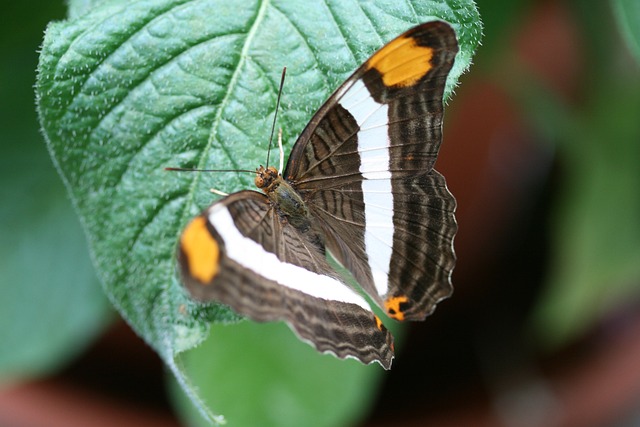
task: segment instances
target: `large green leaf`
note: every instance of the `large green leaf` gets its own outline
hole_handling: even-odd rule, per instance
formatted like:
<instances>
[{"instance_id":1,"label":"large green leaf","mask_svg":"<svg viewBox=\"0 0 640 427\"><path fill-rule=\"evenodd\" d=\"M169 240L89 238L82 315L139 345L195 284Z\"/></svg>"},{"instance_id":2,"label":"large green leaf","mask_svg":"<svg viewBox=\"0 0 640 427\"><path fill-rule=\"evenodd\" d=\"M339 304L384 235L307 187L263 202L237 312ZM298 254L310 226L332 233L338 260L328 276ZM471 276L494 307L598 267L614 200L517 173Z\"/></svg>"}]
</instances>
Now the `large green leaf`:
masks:
<instances>
[{"instance_id":1,"label":"large green leaf","mask_svg":"<svg viewBox=\"0 0 640 427\"><path fill-rule=\"evenodd\" d=\"M112 0L95 8L92 1L73 1L71 15L74 19L48 26L42 50L37 87L39 113L50 151L85 228L100 279L115 306L141 336L158 351L176 375L178 381L203 412L208 412L191 385L188 362L180 363L176 356L204 341L211 322L234 322L238 317L221 305L197 305L185 295L175 276L175 248L180 229L194 215L214 200L208 189L213 187L228 192L250 187L251 176L238 174L181 174L164 172L164 166L248 169L264 162L269 125L274 112L276 93L282 66L289 67L279 124L283 129L285 145L290 146L315 110L342 81L375 50L396 35L418 23L438 18L451 22L458 31L461 49L446 89L450 94L460 74L468 67L482 31L473 1L391 1L375 0L343 2L288 0L230 2L219 0L144 0L127 2ZM336 382L354 380L359 374L342 373ZM215 344L223 348L227 343L220 341Z\"/></svg>"}]
</instances>

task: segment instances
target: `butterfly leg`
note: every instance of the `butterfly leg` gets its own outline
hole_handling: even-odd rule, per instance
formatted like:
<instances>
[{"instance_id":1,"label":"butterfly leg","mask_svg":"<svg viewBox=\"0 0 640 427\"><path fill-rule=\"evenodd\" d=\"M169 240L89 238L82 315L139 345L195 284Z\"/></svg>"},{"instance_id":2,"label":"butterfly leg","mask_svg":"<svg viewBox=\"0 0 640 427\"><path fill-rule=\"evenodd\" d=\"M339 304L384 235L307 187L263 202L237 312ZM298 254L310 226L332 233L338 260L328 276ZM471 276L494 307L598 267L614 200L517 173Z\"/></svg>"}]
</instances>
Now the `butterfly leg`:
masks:
<instances>
[{"instance_id":1,"label":"butterfly leg","mask_svg":"<svg viewBox=\"0 0 640 427\"><path fill-rule=\"evenodd\" d=\"M212 188L209 191L214 194L225 197L229 195L229 193L226 193L222 191Z\"/></svg>"}]
</instances>

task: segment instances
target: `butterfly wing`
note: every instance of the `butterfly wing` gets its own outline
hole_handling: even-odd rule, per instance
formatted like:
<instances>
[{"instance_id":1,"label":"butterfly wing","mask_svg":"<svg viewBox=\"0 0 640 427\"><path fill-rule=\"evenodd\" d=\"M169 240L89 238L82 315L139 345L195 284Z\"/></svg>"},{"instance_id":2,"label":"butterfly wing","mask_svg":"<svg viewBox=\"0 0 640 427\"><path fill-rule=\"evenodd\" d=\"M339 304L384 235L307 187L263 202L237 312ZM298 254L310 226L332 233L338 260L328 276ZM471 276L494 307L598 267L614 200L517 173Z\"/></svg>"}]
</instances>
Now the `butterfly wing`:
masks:
<instances>
[{"instance_id":1,"label":"butterfly wing","mask_svg":"<svg viewBox=\"0 0 640 427\"><path fill-rule=\"evenodd\" d=\"M326 235L326 247L354 276L369 295L391 316L399 320L421 320L433 311L436 303L451 294L450 274L455 263L453 240L457 227L454 216L455 200L448 190L443 177L433 169L442 139L443 95L446 79L458 50L455 32L445 22L430 22L413 28L386 45L361 66L324 104L305 129L292 150L284 176L301 195Z\"/></svg>"},{"instance_id":2,"label":"butterfly wing","mask_svg":"<svg viewBox=\"0 0 640 427\"><path fill-rule=\"evenodd\" d=\"M302 233L281 218L264 194L251 191L243 191L231 195L212 205L186 227L181 237L178 257L183 282L193 297L203 301L216 301L229 305L237 312L257 321L285 320L300 338L312 344L321 352L330 352L342 358L353 357L365 363L376 361L388 369L393 357L392 337L372 311L364 299L337 277L327 262L323 246L307 233Z\"/></svg>"}]
</instances>

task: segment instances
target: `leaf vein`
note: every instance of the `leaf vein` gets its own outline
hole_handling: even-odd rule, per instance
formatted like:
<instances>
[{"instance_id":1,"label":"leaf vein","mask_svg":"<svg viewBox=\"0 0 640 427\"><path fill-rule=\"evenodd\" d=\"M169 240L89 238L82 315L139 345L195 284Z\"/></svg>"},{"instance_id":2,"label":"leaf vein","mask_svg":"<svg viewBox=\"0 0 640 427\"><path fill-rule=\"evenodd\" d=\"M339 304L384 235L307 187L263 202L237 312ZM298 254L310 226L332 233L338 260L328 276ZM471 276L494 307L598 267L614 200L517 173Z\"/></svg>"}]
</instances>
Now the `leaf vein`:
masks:
<instances>
[{"instance_id":1,"label":"leaf vein","mask_svg":"<svg viewBox=\"0 0 640 427\"><path fill-rule=\"evenodd\" d=\"M73 105L76 101L78 96L85 93L83 90L92 76L102 66L119 50L117 48L95 63L95 67L85 74L86 78L82 82L80 86L80 90L76 91L72 97L68 105ZM120 48L151 23L163 16L175 8L177 8L188 2L192 2L195 0L189 0L178 4L173 5L165 11L162 11L156 15L151 16L148 21L142 21L139 27L134 27L130 34L128 34L126 40L122 41L119 45ZM95 28L109 19L113 18L116 14L121 14L123 10L118 10L118 12L106 17L101 21L95 24L85 31L76 37L70 45L65 54L61 55L61 58L72 49L73 45ZM84 56L81 52L75 50L75 53Z\"/></svg>"},{"instance_id":2,"label":"leaf vein","mask_svg":"<svg viewBox=\"0 0 640 427\"><path fill-rule=\"evenodd\" d=\"M203 168L208 153L216 140L216 135L223 116L222 115L223 111L228 103L239 78L243 65L248 57L248 52L254 37L260 24L263 20L269 5L269 0L263 0L260 5L254 19L246 36L238 61L231 77L226 91L214 118L211 125L211 130L208 142L202 153L198 168ZM220 148L233 165L236 165L235 161L228 148L222 141L218 141ZM198 180L198 174L195 174L194 178L188 193L188 199L193 201L193 194L195 191ZM190 212L186 203L184 209L182 216L182 223L186 222Z\"/></svg>"}]
</instances>

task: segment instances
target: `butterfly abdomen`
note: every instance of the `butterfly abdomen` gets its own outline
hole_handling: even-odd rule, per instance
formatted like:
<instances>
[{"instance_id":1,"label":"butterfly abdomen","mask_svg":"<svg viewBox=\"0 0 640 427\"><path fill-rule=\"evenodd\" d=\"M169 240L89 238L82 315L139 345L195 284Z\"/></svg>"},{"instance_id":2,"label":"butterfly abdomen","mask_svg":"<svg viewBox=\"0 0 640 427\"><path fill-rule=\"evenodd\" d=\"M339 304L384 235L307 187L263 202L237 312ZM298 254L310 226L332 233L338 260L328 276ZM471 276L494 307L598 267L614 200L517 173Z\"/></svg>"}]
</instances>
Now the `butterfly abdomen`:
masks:
<instances>
[{"instance_id":1,"label":"butterfly abdomen","mask_svg":"<svg viewBox=\"0 0 640 427\"><path fill-rule=\"evenodd\" d=\"M306 204L302 199L299 193L288 183L284 180L280 178L280 184L272 191L266 194L276 207L280 216L285 218L292 226L302 232L307 232L311 226L311 218Z\"/></svg>"}]
</instances>

